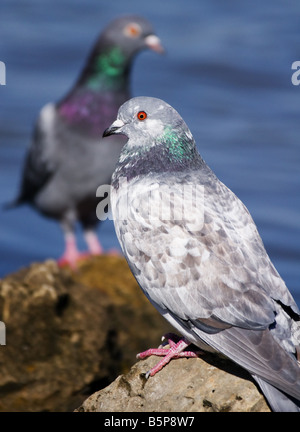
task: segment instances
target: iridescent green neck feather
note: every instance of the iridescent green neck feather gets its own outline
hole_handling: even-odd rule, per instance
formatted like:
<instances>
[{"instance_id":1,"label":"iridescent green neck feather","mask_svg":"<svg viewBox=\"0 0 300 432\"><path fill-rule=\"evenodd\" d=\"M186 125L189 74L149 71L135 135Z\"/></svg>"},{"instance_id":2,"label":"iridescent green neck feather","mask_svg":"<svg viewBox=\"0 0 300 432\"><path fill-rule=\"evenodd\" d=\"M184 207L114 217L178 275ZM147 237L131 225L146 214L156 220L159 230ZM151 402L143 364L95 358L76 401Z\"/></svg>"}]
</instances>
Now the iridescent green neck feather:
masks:
<instances>
[{"instance_id":1,"label":"iridescent green neck feather","mask_svg":"<svg viewBox=\"0 0 300 432\"><path fill-rule=\"evenodd\" d=\"M121 51L119 47L112 47L110 49L100 53L94 57L90 72L86 78L85 84L88 89L96 91L104 89L109 89L107 90L124 88L124 85L126 85L129 71L129 63L127 58Z\"/></svg>"},{"instance_id":2,"label":"iridescent green neck feather","mask_svg":"<svg viewBox=\"0 0 300 432\"><path fill-rule=\"evenodd\" d=\"M176 129L168 126L164 130L163 135L157 140L162 146L166 148L166 155L170 163L182 164L189 163L195 158L195 143L192 137L189 137L185 131L180 133L180 128Z\"/></svg>"}]
</instances>

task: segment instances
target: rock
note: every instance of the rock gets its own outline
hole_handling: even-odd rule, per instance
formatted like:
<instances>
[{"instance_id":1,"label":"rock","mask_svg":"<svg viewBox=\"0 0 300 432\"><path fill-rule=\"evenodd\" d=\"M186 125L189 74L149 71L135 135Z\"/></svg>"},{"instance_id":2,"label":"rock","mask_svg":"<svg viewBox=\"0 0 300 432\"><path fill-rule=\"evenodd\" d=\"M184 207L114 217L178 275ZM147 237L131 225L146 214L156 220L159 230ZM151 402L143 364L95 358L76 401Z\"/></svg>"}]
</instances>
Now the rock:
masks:
<instances>
[{"instance_id":1,"label":"rock","mask_svg":"<svg viewBox=\"0 0 300 432\"><path fill-rule=\"evenodd\" d=\"M109 301L111 316L117 336L122 355L121 362L122 372L127 372L136 360L136 353L146 350L150 346L156 346L159 342L163 334L174 330L160 314L156 310L151 304L142 292L131 272L125 259L118 256L103 256L92 258L83 262L76 273L73 273L73 278L77 281L87 286L95 288L108 297Z\"/></svg>"},{"instance_id":2,"label":"rock","mask_svg":"<svg viewBox=\"0 0 300 432\"><path fill-rule=\"evenodd\" d=\"M32 265L4 278L0 283L0 320L6 325L6 345L0 345L0 411L71 411L93 392L107 385L122 372L127 371L134 360L136 353L144 349L150 344L155 344L167 326L164 321L145 298L132 276L124 258L104 256L85 261L76 272L58 268L56 262L52 261Z\"/></svg>"},{"instance_id":3,"label":"rock","mask_svg":"<svg viewBox=\"0 0 300 432\"><path fill-rule=\"evenodd\" d=\"M34 264L4 278L0 283L0 319L6 326L6 345L0 345L0 411L72 411L79 406L78 411L170 411L269 411L264 398L245 372L229 361L207 353L201 359L184 359L174 360L155 376L146 381L142 375L158 361L155 356L135 364L136 353L159 344L161 335L172 330L142 293L131 273L124 258L116 256L100 256L83 261L78 270L60 269L54 261Z\"/></svg>"},{"instance_id":4,"label":"rock","mask_svg":"<svg viewBox=\"0 0 300 432\"><path fill-rule=\"evenodd\" d=\"M158 358L153 356L138 362L132 367L129 373L121 375L109 386L95 393L86 400L76 411L82 412L217 412L270 412L264 398L246 372L230 361L212 354L205 353L202 358L192 359L179 359L173 360L156 375L146 380L143 374L156 364Z\"/></svg>"}]
</instances>

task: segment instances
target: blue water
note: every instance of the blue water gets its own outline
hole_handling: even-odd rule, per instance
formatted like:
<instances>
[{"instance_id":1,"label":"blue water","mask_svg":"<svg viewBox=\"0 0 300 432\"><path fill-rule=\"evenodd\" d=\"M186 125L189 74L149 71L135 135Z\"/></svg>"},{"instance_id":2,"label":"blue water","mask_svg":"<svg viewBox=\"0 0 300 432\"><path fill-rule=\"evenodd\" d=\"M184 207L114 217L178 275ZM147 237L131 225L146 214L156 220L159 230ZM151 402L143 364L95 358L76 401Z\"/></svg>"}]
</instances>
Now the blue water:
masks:
<instances>
[{"instance_id":1,"label":"blue water","mask_svg":"<svg viewBox=\"0 0 300 432\"><path fill-rule=\"evenodd\" d=\"M300 58L300 3L295 1L272 0L244 2L237 0L193 0L182 2L172 0L144 2L137 1L123 2L106 2L98 0L29 0L21 2L16 0L0 0L0 60L6 63L6 86L0 86L0 204L10 201L17 193L23 159L30 141L33 125L40 109L46 103L61 98L74 82L96 37L107 22L120 14L135 13L143 15L152 22L167 51L164 57L149 51L141 53L135 62L132 79L132 95L144 95L160 97L170 103L181 113L195 137L202 156L216 173L247 205L257 225L269 255L300 305L300 136L300 86L291 85L292 63ZM0 277L32 262L58 257L63 250L63 240L58 223L43 218L28 206L7 212L0 210ZM99 230L99 235L105 248L116 247L117 243L112 222L106 222ZM84 245L81 237L80 246Z\"/></svg>"}]
</instances>

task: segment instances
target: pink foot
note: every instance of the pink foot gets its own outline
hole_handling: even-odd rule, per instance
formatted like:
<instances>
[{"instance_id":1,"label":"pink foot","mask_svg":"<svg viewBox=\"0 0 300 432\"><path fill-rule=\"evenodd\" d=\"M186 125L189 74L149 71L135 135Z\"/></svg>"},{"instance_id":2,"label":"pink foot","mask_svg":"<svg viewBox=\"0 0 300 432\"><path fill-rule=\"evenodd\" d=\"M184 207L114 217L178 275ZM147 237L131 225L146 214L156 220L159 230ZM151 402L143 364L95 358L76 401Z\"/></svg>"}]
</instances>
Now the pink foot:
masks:
<instances>
[{"instance_id":1,"label":"pink foot","mask_svg":"<svg viewBox=\"0 0 300 432\"><path fill-rule=\"evenodd\" d=\"M62 257L57 260L58 265L59 267L63 267L70 266L74 271L77 267L78 262L87 259L90 255L89 253L85 253L79 252L76 256L72 254L71 257L68 253L66 256L65 252Z\"/></svg>"},{"instance_id":2,"label":"pink foot","mask_svg":"<svg viewBox=\"0 0 300 432\"><path fill-rule=\"evenodd\" d=\"M65 237L65 251L61 258L57 260L59 267L69 266L73 269L76 269L78 261L79 261L88 257L88 253L82 253L77 249L75 236L72 234L68 233Z\"/></svg>"},{"instance_id":3,"label":"pink foot","mask_svg":"<svg viewBox=\"0 0 300 432\"><path fill-rule=\"evenodd\" d=\"M168 344L170 348L168 349L162 347L162 345L156 349L149 349L141 353L137 354L137 359L143 359L151 355L164 356L164 358L157 363L153 368L148 371L145 375L147 379L151 376L153 376L163 368L170 360L183 357L192 358L198 357L198 355L202 354L202 350L192 351L184 351L185 348L191 344L187 339L178 337L178 336L172 333L169 333L162 337L163 345ZM169 340L166 344L165 339Z\"/></svg>"}]
</instances>

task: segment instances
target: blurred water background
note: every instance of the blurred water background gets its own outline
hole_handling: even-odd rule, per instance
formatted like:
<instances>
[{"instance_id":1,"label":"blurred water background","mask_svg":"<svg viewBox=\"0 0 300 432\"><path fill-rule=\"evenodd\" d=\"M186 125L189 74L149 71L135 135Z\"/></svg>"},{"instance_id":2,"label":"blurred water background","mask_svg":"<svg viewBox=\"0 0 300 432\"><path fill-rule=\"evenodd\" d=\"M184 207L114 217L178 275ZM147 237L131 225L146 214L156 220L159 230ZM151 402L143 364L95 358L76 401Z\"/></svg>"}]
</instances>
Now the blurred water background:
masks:
<instances>
[{"instance_id":1,"label":"blurred water background","mask_svg":"<svg viewBox=\"0 0 300 432\"><path fill-rule=\"evenodd\" d=\"M6 85L0 86L0 204L10 201L17 195L24 156L30 141L34 123L40 109L46 102L59 100L73 85L98 34L110 20L121 14L136 13L144 16L152 22L167 51L164 57L149 51L141 53L135 61L132 79L132 92L134 96L145 95L164 99L179 111L191 129L203 157L220 179L240 197L249 209L257 225L271 259L300 306L300 87L292 84L292 63L300 59L300 3L294 0L271 0L246 2L237 0L150 1L105 2L100 0L0 0L0 60L6 64ZM64 246L59 224L44 218L29 207L24 206L7 212L0 209L0 278L30 263L60 256ZM105 248L118 247L112 221L107 221L99 229L99 235ZM84 247L82 237L79 246Z\"/></svg>"}]
</instances>

